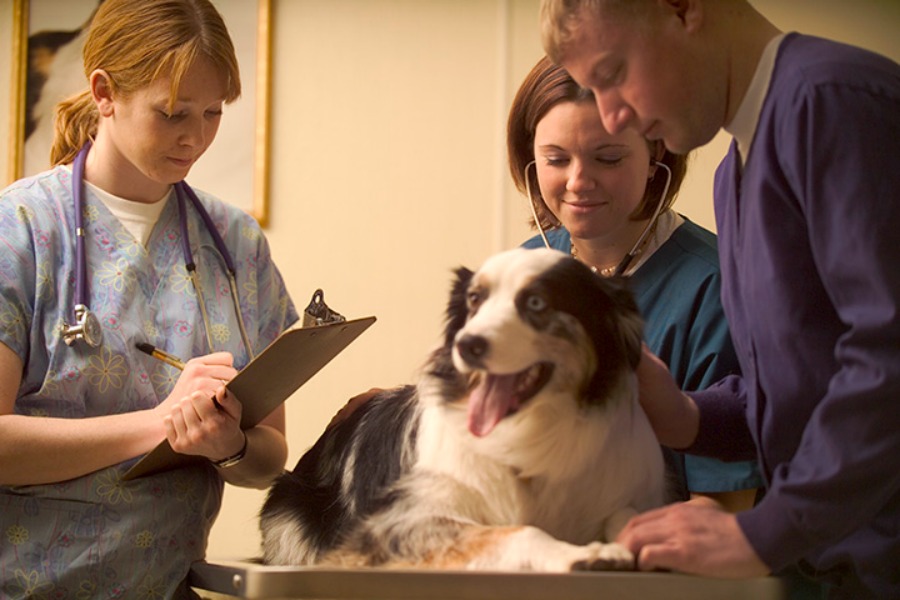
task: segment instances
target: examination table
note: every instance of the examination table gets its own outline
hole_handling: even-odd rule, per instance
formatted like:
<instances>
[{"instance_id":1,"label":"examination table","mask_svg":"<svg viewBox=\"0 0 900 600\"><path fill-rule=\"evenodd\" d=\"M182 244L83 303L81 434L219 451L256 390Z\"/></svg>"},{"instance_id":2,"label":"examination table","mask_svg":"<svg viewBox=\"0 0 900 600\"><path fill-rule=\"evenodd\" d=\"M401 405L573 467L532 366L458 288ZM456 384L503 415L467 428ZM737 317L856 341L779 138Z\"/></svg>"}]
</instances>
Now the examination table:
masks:
<instances>
[{"instance_id":1,"label":"examination table","mask_svg":"<svg viewBox=\"0 0 900 600\"><path fill-rule=\"evenodd\" d=\"M275 567L240 561L228 562L196 562L191 569L189 582L202 597L207 592L216 592L211 598L229 597L262 599L421 600L650 600L785 600L787 595L779 579L768 577L738 580L710 578L668 573L592 572L561 574L477 572L423 570L342 569L313 567Z\"/></svg>"}]
</instances>

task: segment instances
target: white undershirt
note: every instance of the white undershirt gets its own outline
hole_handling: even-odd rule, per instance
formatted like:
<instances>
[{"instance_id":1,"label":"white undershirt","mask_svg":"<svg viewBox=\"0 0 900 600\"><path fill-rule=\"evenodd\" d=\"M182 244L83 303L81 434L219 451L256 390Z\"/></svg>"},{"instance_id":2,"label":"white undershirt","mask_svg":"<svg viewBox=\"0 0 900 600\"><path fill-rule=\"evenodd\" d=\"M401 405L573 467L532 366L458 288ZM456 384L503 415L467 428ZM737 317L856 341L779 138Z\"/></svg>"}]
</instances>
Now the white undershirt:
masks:
<instances>
[{"instance_id":1,"label":"white undershirt","mask_svg":"<svg viewBox=\"0 0 900 600\"><path fill-rule=\"evenodd\" d=\"M85 182L109 210L142 246L146 247L148 241L154 227L166 205L166 201L174 191L174 187L170 187L160 199L151 203L136 202L115 196L88 182Z\"/></svg>"}]
</instances>

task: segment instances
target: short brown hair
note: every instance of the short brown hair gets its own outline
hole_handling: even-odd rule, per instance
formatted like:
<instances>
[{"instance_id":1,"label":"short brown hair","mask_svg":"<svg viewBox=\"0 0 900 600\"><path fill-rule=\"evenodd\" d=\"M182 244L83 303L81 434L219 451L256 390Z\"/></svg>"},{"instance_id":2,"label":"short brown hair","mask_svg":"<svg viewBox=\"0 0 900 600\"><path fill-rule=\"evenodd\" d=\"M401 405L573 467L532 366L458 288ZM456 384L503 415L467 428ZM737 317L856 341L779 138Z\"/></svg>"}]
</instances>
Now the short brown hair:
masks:
<instances>
[{"instance_id":1,"label":"short brown hair","mask_svg":"<svg viewBox=\"0 0 900 600\"><path fill-rule=\"evenodd\" d=\"M533 68L522 83L512 103L507 126L507 143L509 170L518 190L527 195L525 168L535 160L534 142L537 125L552 108L561 102L595 102L593 93L579 86L564 69L554 64L548 57L544 57ZM661 201L661 212L671 207L685 176L687 167L687 156L674 154L665 149L661 141L647 141L651 156L657 156L661 150L663 155L659 160L672 170L672 180L665 198L660 198L667 180L660 168L649 181L643 198L631 217L635 220L650 219ZM527 176L532 195L529 201L534 203L541 227L545 229L559 225L541 196L535 169L530 169Z\"/></svg>"}]
</instances>

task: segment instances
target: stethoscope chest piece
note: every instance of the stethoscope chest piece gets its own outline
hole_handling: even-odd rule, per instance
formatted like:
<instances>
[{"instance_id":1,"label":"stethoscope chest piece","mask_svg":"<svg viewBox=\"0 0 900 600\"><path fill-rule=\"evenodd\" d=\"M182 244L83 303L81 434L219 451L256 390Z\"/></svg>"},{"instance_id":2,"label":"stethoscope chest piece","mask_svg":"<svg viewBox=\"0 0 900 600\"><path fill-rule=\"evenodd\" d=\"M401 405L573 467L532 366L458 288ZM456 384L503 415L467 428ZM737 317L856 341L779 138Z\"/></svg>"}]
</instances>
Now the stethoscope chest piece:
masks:
<instances>
[{"instance_id":1,"label":"stethoscope chest piece","mask_svg":"<svg viewBox=\"0 0 900 600\"><path fill-rule=\"evenodd\" d=\"M75 318L75 324L63 324L61 327L61 333L64 341L68 346L72 346L76 341L83 340L91 347L96 348L101 344L103 335L99 320L95 314L82 304L76 304L74 308Z\"/></svg>"}]
</instances>

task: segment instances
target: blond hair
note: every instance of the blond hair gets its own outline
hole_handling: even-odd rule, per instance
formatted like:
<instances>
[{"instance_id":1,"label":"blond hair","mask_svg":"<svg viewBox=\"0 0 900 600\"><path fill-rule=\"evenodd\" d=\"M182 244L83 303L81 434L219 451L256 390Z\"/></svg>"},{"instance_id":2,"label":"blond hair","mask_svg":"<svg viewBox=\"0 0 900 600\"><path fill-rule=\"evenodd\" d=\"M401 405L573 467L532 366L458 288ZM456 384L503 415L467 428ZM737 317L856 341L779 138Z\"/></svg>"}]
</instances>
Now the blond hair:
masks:
<instances>
[{"instance_id":1,"label":"blond hair","mask_svg":"<svg viewBox=\"0 0 900 600\"><path fill-rule=\"evenodd\" d=\"M231 39L221 16L208 0L105 0L94 15L83 51L83 64L86 77L99 68L107 73L113 93L125 97L149 85L160 76L169 76L171 83L169 109L174 107L182 78L198 57L206 57L226 78L226 104L236 100L241 92L239 68ZM59 103L55 110L54 138L50 158L53 165L69 163L85 143L96 135L99 116L89 88Z\"/></svg>"},{"instance_id":2,"label":"blond hair","mask_svg":"<svg viewBox=\"0 0 900 600\"><path fill-rule=\"evenodd\" d=\"M542 0L540 8L540 30L542 44L547 55L554 63L560 63L566 44L570 41L572 25L584 16L584 12L596 14L603 12L612 15L634 15L646 7L647 3L639 0Z\"/></svg>"}]
</instances>

